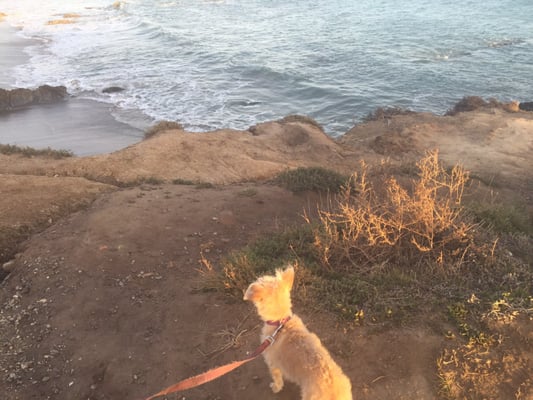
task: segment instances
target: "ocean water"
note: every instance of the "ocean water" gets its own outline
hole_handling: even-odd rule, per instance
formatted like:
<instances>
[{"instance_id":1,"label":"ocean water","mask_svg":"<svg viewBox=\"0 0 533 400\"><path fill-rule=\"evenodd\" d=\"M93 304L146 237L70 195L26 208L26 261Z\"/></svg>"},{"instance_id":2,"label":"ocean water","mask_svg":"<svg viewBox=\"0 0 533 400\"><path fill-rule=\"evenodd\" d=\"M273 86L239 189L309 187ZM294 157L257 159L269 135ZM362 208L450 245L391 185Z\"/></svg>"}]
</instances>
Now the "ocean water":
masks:
<instances>
[{"instance_id":1,"label":"ocean water","mask_svg":"<svg viewBox=\"0 0 533 400\"><path fill-rule=\"evenodd\" d=\"M21 29L18 34L34 39L26 49L29 59L10 70L13 87L34 87L42 84L65 85L72 95L114 104L115 118L138 126L160 120L179 120L188 130L203 131L226 127L245 129L258 122L275 119L293 113L309 115L322 124L331 136L341 135L377 107L397 106L419 111L444 112L465 95L524 101L533 101L533 1L529 0L218 0L130 0L121 2L108 0L0 0L0 12L7 13L6 22ZM76 14L72 24L49 24L50 20L64 19L66 14ZM126 89L120 93L104 94L102 89L117 85Z\"/></svg>"}]
</instances>

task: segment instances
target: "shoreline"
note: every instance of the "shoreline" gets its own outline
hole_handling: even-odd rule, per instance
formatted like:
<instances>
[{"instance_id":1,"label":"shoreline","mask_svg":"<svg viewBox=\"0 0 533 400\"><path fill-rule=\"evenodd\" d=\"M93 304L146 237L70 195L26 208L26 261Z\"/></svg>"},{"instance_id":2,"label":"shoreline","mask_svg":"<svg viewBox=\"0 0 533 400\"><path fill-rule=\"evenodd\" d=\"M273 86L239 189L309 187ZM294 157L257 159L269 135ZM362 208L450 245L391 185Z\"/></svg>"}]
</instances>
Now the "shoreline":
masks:
<instances>
[{"instance_id":1,"label":"shoreline","mask_svg":"<svg viewBox=\"0 0 533 400\"><path fill-rule=\"evenodd\" d=\"M5 144L36 148L47 148L70 151L77 156L88 156L112 153L142 141L144 129L148 128L148 123L132 111L121 109L115 105L92 99L86 99L75 97L68 97L65 101L44 105L38 105L0 113L0 144ZM28 61L30 57L23 49L33 44L36 40L16 35L16 29L0 19L0 87L8 89L15 88L16 84L10 74L14 67ZM387 108L379 107L372 112L379 116L379 112L384 112L383 119L388 120ZM339 136L327 135L333 139L339 139L355 128L353 126ZM260 122L264 123L273 122L273 120ZM416 114L423 111L411 111ZM353 124L365 123L361 121ZM394 107L390 109L394 112Z\"/></svg>"},{"instance_id":2,"label":"shoreline","mask_svg":"<svg viewBox=\"0 0 533 400\"><path fill-rule=\"evenodd\" d=\"M16 28L11 26L0 17L0 88L9 89L16 88L11 78L11 70L15 67L28 61L30 57L24 50L27 46L31 45L34 41L22 37L16 34Z\"/></svg>"},{"instance_id":3,"label":"shoreline","mask_svg":"<svg viewBox=\"0 0 533 400\"><path fill-rule=\"evenodd\" d=\"M85 99L70 98L58 103L34 106L27 108L8 112L0 115L0 143L38 148L48 148L71 151L77 156L86 156L109 153L119 150L138 142L143 139L143 131L116 120L111 113L112 107L107 104Z\"/></svg>"},{"instance_id":4,"label":"shoreline","mask_svg":"<svg viewBox=\"0 0 533 400\"><path fill-rule=\"evenodd\" d=\"M143 131L123 122L118 121L113 115L113 105L93 100L75 98L71 97L62 102L46 105L38 105L11 111L0 114L0 144L6 144L39 148L46 148L59 149L72 151L76 156L85 156L108 153L124 148L143 139ZM22 38L16 34L16 29L10 26L7 22L0 20L0 87L7 89L16 88L11 74L13 68L29 60L29 55L24 52L24 48L32 44L33 40Z\"/></svg>"}]
</instances>

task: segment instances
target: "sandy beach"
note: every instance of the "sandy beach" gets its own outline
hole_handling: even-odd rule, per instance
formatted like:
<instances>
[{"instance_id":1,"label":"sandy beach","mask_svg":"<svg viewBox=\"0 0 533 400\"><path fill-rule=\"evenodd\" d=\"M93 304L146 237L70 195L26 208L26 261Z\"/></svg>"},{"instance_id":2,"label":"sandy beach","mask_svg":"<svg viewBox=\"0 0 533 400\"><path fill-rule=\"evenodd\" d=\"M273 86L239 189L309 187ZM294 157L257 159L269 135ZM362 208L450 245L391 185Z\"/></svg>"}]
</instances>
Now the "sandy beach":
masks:
<instances>
[{"instance_id":1,"label":"sandy beach","mask_svg":"<svg viewBox=\"0 0 533 400\"><path fill-rule=\"evenodd\" d=\"M60 103L25 108L5 113L0 113L0 143L39 148L45 148L62 149L72 151L75 155L84 156L111 152L121 149L141 140L144 134L141 130L116 120L112 114L112 105L85 99L70 98ZM12 68L28 60L29 56L24 52L24 48L34 42L16 35L16 31L4 22L0 22L0 87L8 89L17 87L10 74Z\"/></svg>"},{"instance_id":2,"label":"sandy beach","mask_svg":"<svg viewBox=\"0 0 533 400\"><path fill-rule=\"evenodd\" d=\"M35 106L0 115L0 143L43 148L62 149L72 151L75 155L82 156L113 152L137 142L142 139L143 132L128 125L115 120L111 114L109 105L94 101L72 98L56 104Z\"/></svg>"}]
</instances>

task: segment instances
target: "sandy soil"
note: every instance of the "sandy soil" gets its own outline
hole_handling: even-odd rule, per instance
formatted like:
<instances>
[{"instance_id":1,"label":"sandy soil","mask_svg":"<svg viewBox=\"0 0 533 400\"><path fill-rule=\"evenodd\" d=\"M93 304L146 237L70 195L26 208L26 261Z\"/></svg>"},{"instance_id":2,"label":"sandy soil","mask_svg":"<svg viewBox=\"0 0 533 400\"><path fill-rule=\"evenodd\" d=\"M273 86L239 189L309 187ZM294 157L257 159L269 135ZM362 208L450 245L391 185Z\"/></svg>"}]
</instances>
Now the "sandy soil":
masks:
<instances>
[{"instance_id":1,"label":"sandy soil","mask_svg":"<svg viewBox=\"0 0 533 400\"><path fill-rule=\"evenodd\" d=\"M24 226L33 235L19 247L18 255L6 265L11 272L0 286L0 385L5 399L141 399L178 380L243 356L258 344L258 319L250 305L201 289L202 254L216 266L219 258L262 235L302 221L302 210L314 207L319 197L310 193L296 195L262 181L287 167L318 165L349 172L362 158L371 164L387 157L397 163L411 162L429 148L440 148L441 158L450 164L460 161L480 179L501 181L500 191L531 204L532 185L533 114L524 112L513 114L490 109L446 118L421 113L358 125L336 143L313 125L301 120L264 123L249 131L223 131L193 135L180 131L167 132L109 155L61 160L0 156L0 229ZM433 328L423 326L376 333L367 327L345 327L330 315L307 312L295 298L295 311L316 331L352 381L356 399L435 399L438 391L435 362L448 340ZM171 398L188 399L298 399L297 388L289 385L278 396L270 393L267 369L259 359L216 381ZM175 178L218 184L210 188L171 184ZM150 178L164 183L116 187Z\"/></svg>"}]
</instances>

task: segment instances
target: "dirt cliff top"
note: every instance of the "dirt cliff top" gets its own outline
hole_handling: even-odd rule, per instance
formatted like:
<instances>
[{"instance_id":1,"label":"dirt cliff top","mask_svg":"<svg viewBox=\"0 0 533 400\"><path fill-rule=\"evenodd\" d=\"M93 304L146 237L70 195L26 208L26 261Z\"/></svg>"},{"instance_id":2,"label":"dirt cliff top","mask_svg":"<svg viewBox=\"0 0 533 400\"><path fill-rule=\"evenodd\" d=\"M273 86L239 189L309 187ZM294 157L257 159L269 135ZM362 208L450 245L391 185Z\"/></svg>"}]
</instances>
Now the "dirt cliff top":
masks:
<instances>
[{"instance_id":1,"label":"dirt cliff top","mask_svg":"<svg viewBox=\"0 0 533 400\"><path fill-rule=\"evenodd\" d=\"M314 208L321 197L314 193L295 194L266 182L278 172L300 166L320 166L349 174L361 160L374 165L385 159L399 166L414 162L429 149L439 148L441 160L450 165L462 163L481 187L527 204L531 213L533 181L533 113L487 109L445 117L418 113L392 116L357 125L338 141L329 138L316 124L301 117L260 124L246 131L226 130L197 134L176 130L164 132L115 153L91 157L61 159L0 155L0 238L3 262L15 257L4 266L10 273L0 286L0 385L5 399L140 399L182 378L242 357L258 343L258 318L249 305L229 299L218 293L198 291L202 262L206 256L215 267L219 259L264 235L301 222L303 211ZM427 325L375 332L372 327L346 327L333 316L304 309L295 298L295 310L319 336L352 381L356 399L436 399L439 391L435 362L449 338ZM295 399L299 390L291 385L275 396L270 392L267 368L260 359L216 381L176 398L229 399ZM525 353L508 352L507 356L520 371L532 372L531 322L524 322L520 343L529 343ZM517 388L531 398L531 381ZM515 385L497 393L516 396Z\"/></svg>"}]
</instances>

